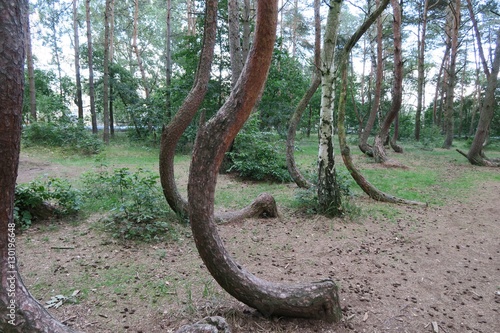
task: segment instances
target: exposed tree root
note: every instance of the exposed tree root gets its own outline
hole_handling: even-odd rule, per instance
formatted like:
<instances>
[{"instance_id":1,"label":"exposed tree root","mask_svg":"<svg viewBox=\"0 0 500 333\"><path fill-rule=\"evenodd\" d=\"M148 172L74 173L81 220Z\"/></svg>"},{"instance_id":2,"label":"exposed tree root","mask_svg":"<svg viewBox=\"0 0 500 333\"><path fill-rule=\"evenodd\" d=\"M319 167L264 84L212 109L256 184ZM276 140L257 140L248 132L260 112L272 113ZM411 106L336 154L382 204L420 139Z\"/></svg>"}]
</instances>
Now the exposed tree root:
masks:
<instances>
[{"instance_id":1,"label":"exposed tree root","mask_svg":"<svg viewBox=\"0 0 500 333\"><path fill-rule=\"evenodd\" d=\"M469 160L469 162L473 165L491 167L500 167L500 159L490 159L483 155L483 156L479 155L475 156L470 156L466 153L460 150L461 149L457 149L455 150Z\"/></svg>"},{"instance_id":2,"label":"exposed tree root","mask_svg":"<svg viewBox=\"0 0 500 333\"><path fill-rule=\"evenodd\" d=\"M219 223L227 223L239 221L244 219L256 217L265 218L272 218L279 217L279 213L278 211L276 202L273 196L267 193L261 193L251 204L240 210L231 212L218 212L215 216L215 221Z\"/></svg>"}]
</instances>

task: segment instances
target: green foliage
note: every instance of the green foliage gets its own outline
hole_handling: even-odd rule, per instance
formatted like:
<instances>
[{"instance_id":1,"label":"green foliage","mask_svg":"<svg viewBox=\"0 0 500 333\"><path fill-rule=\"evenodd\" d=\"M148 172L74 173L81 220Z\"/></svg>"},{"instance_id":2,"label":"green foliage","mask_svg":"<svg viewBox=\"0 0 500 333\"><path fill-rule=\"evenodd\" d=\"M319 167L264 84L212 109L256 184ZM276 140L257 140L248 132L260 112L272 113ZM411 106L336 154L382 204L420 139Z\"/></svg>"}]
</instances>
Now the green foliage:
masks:
<instances>
[{"instance_id":1,"label":"green foliage","mask_svg":"<svg viewBox=\"0 0 500 333\"><path fill-rule=\"evenodd\" d=\"M23 230L28 229L34 221L41 220L53 217L59 217L74 214L79 211L81 202L81 196L79 191L73 188L67 180L56 178L49 178L45 180L36 180L26 184L16 186L15 195L14 219L17 227Z\"/></svg>"},{"instance_id":2,"label":"green foliage","mask_svg":"<svg viewBox=\"0 0 500 333\"><path fill-rule=\"evenodd\" d=\"M23 130L22 138L23 142L26 146L34 146L57 147L68 149L74 152L85 155L90 155L99 153L102 148L102 142L90 132L79 122L69 122L49 123L37 122L25 127Z\"/></svg>"},{"instance_id":3,"label":"green foliage","mask_svg":"<svg viewBox=\"0 0 500 333\"><path fill-rule=\"evenodd\" d=\"M318 203L318 196L316 184L318 176L316 172L313 172L308 175L309 180L315 185L307 189L298 189L296 192L296 200L300 209L304 210L308 214L323 214L328 215L328 212L321 212ZM342 197L342 211L346 214L351 215L359 213L359 208L353 205L350 200L354 194L351 190L353 182L351 177L347 171L338 171L337 169L336 174L337 185Z\"/></svg>"},{"instance_id":4,"label":"green foliage","mask_svg":"<svg viewBox=\"0 0 500 333\"><path fill-rule=\"evenodd\" d=\"M292 180L287 169L284 149L285 143L275 137L277 136L269 132L263 132L259 129L260 125L260 119L256 116L252 116L247 122L242 130L235 139L233 150L227 153L231 163L228 172L235 171L242 177L254 180L271 180L281 182L288 182Z\"/></svg>"},{"instance_id":5,"label":"green foliage","mask_svg":"<svg viewBox=\"0 0 500 333\"><path fill-rule=\"evenodd\" d=\"M167 220L171 217L167 206L157 182L158 176L151 172L140 169L133 173L127 168L120 168L109 171L105 167L99 171L86 173L82 177L85 189L85 195L88 201L105 203L101 209L108 209L111 213L103 219L105 229L111 232L113 236L122 239L146 241L160 241L173 232Z\"/></svg>"},{"instance_id":6,"label":"green foliage","mask_svg":"<svg viewBox=\"0 0 500 333\"><path fill-rule=\"evenodd\" d=\"M427 126L423 128L422 127L420 138L421 136L420 143L422 149L428 150L432 150L435 148L441 147L443 140L443 138L440 127L435 125L430 125L432 126Z\"/></svg>"}]
</instances>

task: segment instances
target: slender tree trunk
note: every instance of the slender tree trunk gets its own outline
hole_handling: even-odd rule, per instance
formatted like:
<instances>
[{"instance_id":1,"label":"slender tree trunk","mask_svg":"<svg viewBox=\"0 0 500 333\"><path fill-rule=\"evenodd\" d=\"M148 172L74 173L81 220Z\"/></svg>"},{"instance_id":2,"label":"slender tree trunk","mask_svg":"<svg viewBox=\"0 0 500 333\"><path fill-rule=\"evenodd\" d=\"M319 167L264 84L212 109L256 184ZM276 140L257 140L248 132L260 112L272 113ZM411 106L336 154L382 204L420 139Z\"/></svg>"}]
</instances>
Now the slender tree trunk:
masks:
<instances>
[{"instance_id":1,"label":"slender tree trunk","mask_svg":"<svg viewBox=\"0 0 500 333\"><path fill-rule=\"evenodd\" d=\"M196 24L195 5L194 0L187 0L187 24L188 22L187 31L187 35L190 36L195 36L196 34Z\"/></svg>"},{"instance_id":2,"label":"slender tree trunk","mask_svg":"<svg viewBox=\"0 0 500 333\"><path fill-rule=\"evenodd\" d=\"M167 122L171 120L172 116L171 93L172 67L172 57L171 46L172 40L171 17L172 5L171 0L166 0L167 11L166 20L166 24L165 55L166 77L166 118Z\"/></svg>"},{"instance_id":3,"label":"slender tree trunk","mask_svg":"<svg viewBox=\"0 0 500 333\"><path fill-rule=\"evenodd\" d=\"M382 19L379 15L377 19L376 33L376 63L376 79L374 96L372 100L371 109L367 122L360 138L359 149L365 154L369 156L373 156L373 152L372 148L368 143L368 139L374 126L380 106L380 102L382 93L383 73L383 55L382 34L383 32ZM380 7L380 0L376 0L376 6Z\"/></svg>"},{"instance_id":4,"label":"slender tree trunk","mask_svg":"<svg viewBox=\"0 0 500 333\"><path fill-rule=\"evenodd\" d=\"M110 27L111 1L113 0L105 0L105 18L104 22L105 26L104 41L103 81L103 124L104 122L103 141L107 144L109 144L110 138L110 127L109 104L109 85L110 77L109 73L110 59L109 52L110 54Z\"/></svg>"},{"instance_id":5,"label":"slender tree trunk","mask_svg":"<svg viewBox=\"0 0 500 333\"><path fill-rule=\"evenodd\" d=\"M89 77L89 92L90 108L92 128L92 133L97 134L98 130L97 129L97 123L95 103L95 90L94 85L93 62L93 51L92 36L90 16L90 0L85 0L86 12L86 19L87 37L88 55Z\"/></svg>"},{"instance_id":6,"label":"slender tree trunk","mask_svg":"<svg viewBox=\"0 0 500 333\"><path fill-rule=\"evenodd\" d=\"M461 137L462 139L463 132L465 104L465 88L466 82L467 64L468 58L467 60L468 52L468 45L466 41L465 46L465 52L463 53L464 57L463 62L463 66L460 86L461 86L460 104L459 113L459 124L457 133L460 139Z\"/></svg>"},{"instance_id":7,"label":"slender tree trunk","mask_svg":"<svg viewBox=\"0 0 500 333\"><path fill-rule=\"evenodd\" d=\"M421 118L423 105L423 101L425 93L425 50L426 35L427 19L427 15L429 3L429 0L425 0L423 6L423 10L421 18L421 24L422 26L421 31L419 28L418 41L418 56L417 97L417 104L415 118L415 140L418 141L420 140L421 123Z\"/></svg>"},{"instance_id":8,"label":"slender tree trunk","mask_svg":"<svg viewBox=\"0 0 500 333\"><path fill-rule=\"evenodd\" d=\"M391 0L391 4L393 9L393 17L394 53L394 79L393 83L391 108L386 116L379 132L375 138L375 142L373 148L373 153L375 161L381 163L385 163L388 159L384 144L388 136L390 127L394 120L397 116L401 108L402 100L403 63L402 58L401 18L401 8L398 0Z\"/></svg>"},{"instance_id":9,"label":"slender tree trunk","mask_svg":"<svg viewBox=\"0 0 500 333\"><path fill-rule=\"evenodd\" d=\"M435 91L433 102L433 125L438 126L440 125L440 123L437 110L438 110L438 98L440 94L440 89L439 89L441 82L441 80L446 65L446 61L449 56L450 46L451 45L447 44L445 50L445 51L436 82L436 86ZM442 80L442 81L442 82L446 82L446 78Z\"/></svg>"},{"instance_id":10,"label":"slender tree trunk","mask_svg":"<svg viewBox=\"0 0 500 333\"><path fill-rule=\"evenodd\" d=\"M242 50L241 45L240 36L239 13L240 10L238 0L228 0L228 18L229 40L230 53L231 69L231 87L234 87L241 73L243 66Z\"/></svg>"},{"instance_id":11,"label":"slender tree trunk","mask_svg":"<svg viewBox=\"0 0 500 333\"><path fill-rule=\"evenodd\" d=\"M442 148L450 149L453 141L454 129L454 91L456 83L456 59L457 57L459 44L458 37L460 22L460 0L456 0L454 5L450 4L451 8L450 12L451 32L451 48L450 61L448 73L448 77L445 112L445 123L446 137Z\"/></svg>"},{"instance_id":12,"label":"slender tree trunk","mask_svg":"<svg viewBox=\"0 0 500 333\"><path fill-rule=\"evenodd\" d=\"M250 0L243 0L243 16L242 23L243 27L242 46L242 53L243 63L247 59L250 48L251 32L251 20L252 14L251 16L252 9Z\"/></svg>"},{"instance_id":13,"label":"slender tree trunk","mask_svg":"<svg viewBox=\"0 0 500 333\"><path fill-rule=\"evenodd\" d=\"M320 6L320 0L314 0L315 42L314 65L312 78L310 86L298 104L290 121L287 135L286 148L286 158L288 170L292 178L299 187L304 188L308 188L313 185L301 174L296 165L294 156L296 131L299 123L306 108L314 94L317 90L321 82L321 75L319 71L321 64L321 29Z\"/></svg>"},{"instance_id":14,"label":"slender tree trunk","mask_svg":"<svg viewBox=\"0 0 500 333\"><path fill-rule=\"evenodd\" d=\"M334 54L339 24L342 1L331 0L329 3L329 8L324 39L323 55L321 73L322 77L321 82L322 89L319 131L318 173L318 183L317 187L318 195L318 205L320 212L328 215L335 216L342 214L341 196L336 177L333 137L334 131L333 123L335 87L335 77Z\"/></svg>"},{"instance_id":15,"label":"slender tree trunk","mask_svg":"<svg viewBox=\"0 0 500 333\"><path fill-rule=\"evenodd\" d=\"M145 92L146 99L149 99L150 92L145 70L144 68L140 50L137 43L138 31L139 9L139 0L134 0L134 4L133 27L132 48L135 54L143 83L144 92Z\"/></svg>"},{"instance_id":16,"label":"slender tree trunk","mask_svg":"<svg viewBox=\"0 0 500 333\"><path fill-rule=\"evenodd\" d=\"M475 62L476 69L475 72L475 98L474 107L472 111L471 120L470 122L468 135L473 137L475 126L474 126L476 114L479 112L481 105L481 92L480 75L480 71L476 53L475 41L473 41L473 51Z\"/></svg>"},{"instance_id":17,"label":"slender tree trunk","mask_svg":"<svg viewBox=\"0 0 500 333\"><path fill-rule=\"evenodd\" d=\"M15 224L13 219L15 186L18 170L22 116L23 91L24 87L25 28L28 12L28 2L21 0L14 0L8 1L0 0L0 38L2 47L0 49L0 110L0 154L2 158L0 165L0 238L0 279L1 283L0 296L0 331L5 333L24 332L36 333L47 332L60 333L73 331L57 321L33 298L24 285L18 270L16 250L16 243Z\"/></svg>"},{"instance_id":18,"label":"slender tree trunk","mask_svg":"<svg viewBox=\"0 0 500 333\"><path fill-rule=\"evenodd\" d=\"M220 285L228 292L242 302L258 310L266 316L284 316L314 318L332 321L339 321L341 317L337 288L333 281L327 280L311 284L286 285L265 281L253 275L235 261L224 247L214 222L214 197L217 174L225 153L234 138L250 115L265 82L270 64L275 40L278 8L276 0L259 0L255 36L248 60L237 85L224 105L212 119L200 128L194 149L192 163L189 176L188 193L190 205L190 218L193 237L201 257L207 268Z\"/></svg>"},{"instance_id":19,"label":"slender tree trunk","mask_svg":"<svg viewBox=\"0 0 500 333\"><path fill-rule=\"evenodd\" d=\"M37 120L36 90L35 83L34 65L32 51L31 35L29 15L29 3L28 6L25 23L26 53L26 57L28 72L29 93L30 117L30 121L36 122Z\"/></svg>"},{"instance_id":20,"label":"slender tree trunk","mask_svg":"<svg viewBox=\"0 0 500 333\"><path fill-rule=\"evenodd\" d=\"M80 52L79 37L78 26L79 24L78 19L77 4L78 0L73 0L73 20L74 42L75 66L76 88L76 100L75 100L78 110L78 119L83 122L83 111L82 90L80 68Z\"/></svg>"},{"instance_id":21,"label":"slender tree trunk","mask_svg":"<svg viewBox=\"0 0 500 333\"><path fill-rule=\"evenodd\" d=\"M466 156L469 161L472 164L484 166L500 166L500 162L494 162L485 157L483 151L483 147L488 135L488 130L494 115L496 105L495 96L495 91L497 87L498 77L500 66L500 28L496 35L497 39L494 54L494 59L490 73L488 76L488 80L485 95L480 114L479 121L474 139L470 148Z\"/></svg>"}]
</instances>

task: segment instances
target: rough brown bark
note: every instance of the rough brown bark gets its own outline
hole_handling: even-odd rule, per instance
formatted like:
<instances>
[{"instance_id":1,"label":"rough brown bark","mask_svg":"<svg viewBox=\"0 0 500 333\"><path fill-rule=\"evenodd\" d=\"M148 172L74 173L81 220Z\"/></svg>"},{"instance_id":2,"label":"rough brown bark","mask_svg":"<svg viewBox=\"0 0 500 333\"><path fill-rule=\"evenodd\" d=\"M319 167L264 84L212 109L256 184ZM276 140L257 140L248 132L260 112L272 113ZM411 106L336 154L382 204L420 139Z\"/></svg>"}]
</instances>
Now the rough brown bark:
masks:
<instances>
[{"instance_id":1,"label":"rough brown bark","mask_svg":"<svg viewBox=\"0 0 500 333\"><path fill-rule=\"evenodd\" d=\"M53 318L30 294L24 285L18 271L16 254L15 229L13 218L15 185L17 176L19 159L24 81L25 31L24 23L26 19L27 2L20 0L10 1L0 0L0 83L0 147L0 155L2 159L0 166L0 238L0 279L1 283L0 296L0 331L5 333L22 332L36 333L41 332L61 333L72 331Z\"/></svg>"},{"instance_id":2,"label":"rough brown bark","mask_svg":"<svg viewBox=\"0 0 500 333\"><path fill-rule=\"evenodd\" d=\"M104 38L104 45L103 78L103 122L104 126L103 133L103 140L107 145L110 140L110 125L109 102L109 80L110 44L110 18L112 5L111 4L111 0L105 0L105 18L104 23L105 27Z\"/></svg>"},{"instance_id":3,"label":"rough brown bark","mask_svg":"<svg viewBox=\"0 0 500 333\"><path fill-rule=\"evenodd\" d=\"M460 151L459 152L466 156L471 164L483 166L500 166L500 162L493 161L486 158L483 152L483 147L488 135L488 128L489 128L494 115L496 102L495 101L495 92L497 85L500 66L500 28L496 35L497 38L494 56L494 60L492 66L491 71L488 77L488 81L482 106L479 121L474 139L467 154Z\"/></svg>"},{"instance_id":4,"label":"rough brown bark","mask_svg":"<svg viewBox=\"0 0 500 333\"><path fill-rule=\"evenodd\" d=\"M296 131L299 123L306 108L314 94L317 90L321 82L321 77L319 71L321 63L321 29L320 6L320 0L314 0L315 42L314 67L311 84L298 104L290 121L287 135L286 148L286 159L288 171L299 188L310 188L312 185L300 172L296 165L294 156Z\"/></svg>"},{"instance_id":5,"label":"rough brown bark","mask_svg":"<svg viewBox=\"0 0 500 333\"><path fill-rule=\"evenodd\" d=\"M373 153L375 161L379 163L385 163L388 159L384 144L388 136L390 127L400 110L402 102L402 89L403 71L402 48L401 25L401 8L398 0L391 0L391 4L393 9L393 25L394 47L394 73L391 108L386 116L379 132L376 136L373 148Z\"/></svg>"},{"instance_id":6,"label":"rough brown bark","mask_svg":"<svg viewBox=\"0 0 500 333\"><path fill-rule=\"evenodd\" d=\"M234 261L229 253L225 249L214 222L214 200L215 188L219 167L230 144L249 116L265 82L270 64L275 39L277 18L277 0L260 0L258 5L256 31L253 45L239 81L226 102L216 115L205 125L200 127L193 153L193 157L189 176L188 193L190 205L190 219L193 236L199 252L207 268L220 285L229 293L244 303L258 310L265 315L288 316L324 319L334 321L340 320L341 313L339 305L336 285L330 279L308 284L287 285L273 283L259 279Z\"/></svg>"}]
</instances>

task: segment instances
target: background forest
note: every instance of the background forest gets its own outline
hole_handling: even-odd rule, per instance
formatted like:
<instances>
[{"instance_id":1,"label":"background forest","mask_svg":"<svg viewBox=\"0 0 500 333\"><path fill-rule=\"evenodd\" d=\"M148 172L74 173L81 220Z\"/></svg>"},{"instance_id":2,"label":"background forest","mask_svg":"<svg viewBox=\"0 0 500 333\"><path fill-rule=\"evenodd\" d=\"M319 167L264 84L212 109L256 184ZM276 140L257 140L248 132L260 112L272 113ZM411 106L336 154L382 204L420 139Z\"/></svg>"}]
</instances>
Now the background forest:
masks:
<instances>
[{"instance_id":1,"label":"background forest","mask_svg":"<svg viewBox=\"0 0 500 333\"><path fill-rule=\"evenodd\" d=\"M203 27L203 3L195 1L50 1L30 2L31 51L28 54L24 120L27 125L37 122L65 125L80 121L95 133L100 129L107 136L125 128L132 139L155 143L163 125L168 124L192 85L197 66ZM471 138L475 132L487 79L478 49L479 36L485 61L492 62L496 31L499 23L498 4L493 1L472 1L459 7L460 13L454 13L447 1L407 1L402 8L402 29L404 69L402 105L398 115L397 138L404 140L415 139L426 145L442 145L449 126L445 120L447 101L452 100L452 134L458 138ZM313 66L314 28L312 10L312 1L283 1L280 8L278 36L268 81L256 110L255 131L284 138L294 109L310 83ZM390 107L394 64L390 55L394 44L391 30L392 14L388 11L382 15L382 63L377 58L377 28L375 24L354 48L350 58L346 122L347 133L361 133L369 117L376 91L376 74L378 65L383 68L379 105L371 132L376 132ZM218 20L217 43L208 92L201 107L208 118L219 109L229 94L231 86L231 69L229 45L227 4L222 0ZM373 8L374 0L363 4L346 2L342 11L337 47L341 51L345 42ZM241 46L247 53L253 28L254 3L245 0L240 11ZM319 90L310 102L298 128L300 133L307 135L318 131ZM450 72L452 31L449 24L451 18L460 14L454 72ZM194 139L197 121L193 122L184 134L178 149L187 152ZM490 128L490 137L500 136L500 118L497 111ZM480 35L474 34L473 23L469 10L473 13ZM451 82L453 94L447 89Z\"/></svg>"}]
</instances>

